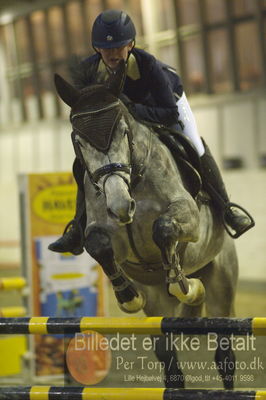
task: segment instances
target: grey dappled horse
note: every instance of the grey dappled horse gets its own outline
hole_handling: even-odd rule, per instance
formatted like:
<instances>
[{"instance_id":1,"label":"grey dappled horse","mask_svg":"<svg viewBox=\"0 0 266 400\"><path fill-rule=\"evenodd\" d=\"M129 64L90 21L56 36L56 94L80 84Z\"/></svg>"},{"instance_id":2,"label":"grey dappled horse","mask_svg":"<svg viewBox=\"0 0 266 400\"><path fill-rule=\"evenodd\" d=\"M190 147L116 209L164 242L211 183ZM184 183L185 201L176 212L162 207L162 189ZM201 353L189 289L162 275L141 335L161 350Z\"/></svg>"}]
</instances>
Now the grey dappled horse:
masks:
<instances>
[{"instance_id":1,"label":"grey dappled horse","mask_svg":"<svg viewBox=\"0 0 266 400\"><path fill-rule=\"evenodd\" d=\"M87 220L84 246L89 254L100 264L111 282L120 308L127 312L136 312L142 309L147 316L184 317L200 317L204 303L207 317L228 317L234 315L234 298L237 280L238 268L237 257L233 241L225 231L219 216L215 209L211 207L201 191L195 200L188 190L190 176L185 176L179 169L169 149L163 144L150 126L137 122L118 98L122 88L125 70L121 63L119 70L104 84L94 84L79 91L56 74L55 82L58 93L64 102L71 106L71 120L73 129L76 154L86 170L84 180ZM175 352L164 351L165 337L161 336L157 343L156 354L158 358L166 363L165 376L165 386L184 387L184 379L172 380L171 375L183 375L179 369ZM223 362L225 359L235 361L231 349L225 351L219 346L214 356L226 389L233 388L234 361L229 369Z\"/></svg>"}]
</instances>

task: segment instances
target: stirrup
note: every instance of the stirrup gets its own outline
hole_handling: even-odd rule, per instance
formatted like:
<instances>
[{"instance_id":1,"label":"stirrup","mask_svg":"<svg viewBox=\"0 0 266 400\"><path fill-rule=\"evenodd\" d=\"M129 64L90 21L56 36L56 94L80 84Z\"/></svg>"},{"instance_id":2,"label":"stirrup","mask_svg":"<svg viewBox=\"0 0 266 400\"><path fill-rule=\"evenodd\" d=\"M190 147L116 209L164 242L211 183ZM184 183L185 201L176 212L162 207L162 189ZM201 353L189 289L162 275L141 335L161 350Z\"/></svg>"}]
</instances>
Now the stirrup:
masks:
<instances>
[{"instance_id":1,"label":"stirrup","mask_svg":"<svg viewBox=\"0 0 266 400\"><path fill-rule=\"evenodd\" d=\"M225 229L230 236L235 239L239 237L250 229L255 226L255 222L253 218L248 212L248 211L236 203L229 202L225 205L223 215L223 224ZM225 216L226 212L232 208L232 207L241 210L250 220L250 224L245 228L239 232L233 233L232 232L229 228L227 222L226 224Z\"/></svg>"}]
</instances>

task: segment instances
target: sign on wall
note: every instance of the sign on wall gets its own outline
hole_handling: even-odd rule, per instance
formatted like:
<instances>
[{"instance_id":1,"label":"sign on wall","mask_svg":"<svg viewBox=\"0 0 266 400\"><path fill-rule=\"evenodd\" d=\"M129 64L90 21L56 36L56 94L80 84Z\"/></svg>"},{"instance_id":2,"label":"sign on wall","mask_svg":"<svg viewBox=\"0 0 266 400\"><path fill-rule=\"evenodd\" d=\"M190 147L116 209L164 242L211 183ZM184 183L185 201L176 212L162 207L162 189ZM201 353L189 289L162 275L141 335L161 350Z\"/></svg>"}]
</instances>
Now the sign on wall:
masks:
<instances>
[{"instance_id":1,"label":"sign on wall","mask_svg":"<svg viewBox=\"0 0 266 400\"><path fill-rule=\"evenodd\" d=\"M90 257L86 251L79 256L74 256L69 253L55 253L48 250L48 245L62 235L65 226L73 217L75 213L76 197L76 184L71 173L52 173L23 175L19 177L20 191L22 238L22 250L23 268L31 289L29 316L74 317L85 316L105 316L104 284L105 280L100 267L94 259ZM35 337L34 348L36 355L32 373L36 376L44 376L59 375L64 373L64 351L63 338L59 336L44 335Z\"/></svg>"}]
</instances>

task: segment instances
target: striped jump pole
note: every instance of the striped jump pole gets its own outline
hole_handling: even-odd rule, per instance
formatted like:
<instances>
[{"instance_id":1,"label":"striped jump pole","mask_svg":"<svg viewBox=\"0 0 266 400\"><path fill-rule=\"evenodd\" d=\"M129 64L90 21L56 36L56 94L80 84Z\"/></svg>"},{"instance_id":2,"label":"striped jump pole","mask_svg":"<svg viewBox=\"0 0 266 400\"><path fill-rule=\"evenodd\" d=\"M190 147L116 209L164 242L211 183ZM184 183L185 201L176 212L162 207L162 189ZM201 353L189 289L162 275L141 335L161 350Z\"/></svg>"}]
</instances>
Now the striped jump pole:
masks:
<instances>
[{"instance_id":1,"label":"striped jump pole","mask_svg":"<svg viewBox=\"0 0 266 400\"><path fill-rule=\"evenodd\" d=\"M0 400L71 400L146 400L194 400L198 399L203 400L266 400L266 391L234 391L212 390L169 389L157 388L93 388L71 387L35 386L34 386L32 387L4 387L0 388Z\"/></svg>"},{"instance_id":2,"label":"striped jump pole","mask_svg":"<svg viewBox=\"0 0 266 400\"><path fill-rule=\"evenodd\" d=\"M4 278L1 278L0 281L0 291L5 290L11 290L15 289L19 290L25 287L26 285L26 280L22 277L8 277Z\"/></svg>"},{"instance_id":3,"label":"striped jump pole","mask_svg":"<svg viewBox=\"0 0 266 400\"><path fill-rule=\"evenodd\" d=\"M23 318L0 318L0 334L66 334L79 332L83 332L87 330L93 330L100 333L111 334L119 333L124 334L150 334L159 335L168 333L179 334L191 334L204 335L210 333L224 334L247 335L266 336L266 318L181 318L152 317L142 318L130 317L108 318L100 317L62 318L48 317L35 317L29 318L25 317Z\"/></svg>"}]
</instances>

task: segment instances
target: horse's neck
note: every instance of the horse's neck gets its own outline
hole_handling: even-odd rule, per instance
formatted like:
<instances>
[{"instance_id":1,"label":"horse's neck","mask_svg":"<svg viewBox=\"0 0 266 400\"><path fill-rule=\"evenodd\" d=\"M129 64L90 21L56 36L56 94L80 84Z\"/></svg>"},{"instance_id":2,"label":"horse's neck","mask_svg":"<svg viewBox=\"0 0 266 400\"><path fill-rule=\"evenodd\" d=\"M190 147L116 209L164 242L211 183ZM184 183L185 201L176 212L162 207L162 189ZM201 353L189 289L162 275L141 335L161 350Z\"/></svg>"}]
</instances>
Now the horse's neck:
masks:
<instances>
[{"instance_id":1,"label":"horse's neck","mask_svg":"<svg viewBox=\"0 0 266 400\"><path fill-rule=\"evenodd\" d=\"M143 164L143 176L147 182L151 181L153 186L155 181L157 188L161 194L164 193L167 198L168 186L176 189L171 191L169 199L179 190L180 194L184 190L182 178L176 164L175 160L170 151L161 141L153 130L152 128L139 123L137 123L135 128L133 137L134 147L134 162L137 167Z\"/></svg>"},{"instance_id":2,"label":"horse's neck","mask_svg":"<svg viewBox=\"0 0 266 400\"><path fill-rule=\"evenodd\" d=\"M172 157L170 153L165 152L165 146L158 137L152 128L143 124L136 122L133 130L134 154L134 159L136 166L143 163L147 166L149 166L156 169L156 164L165 163L175 164Z\"/></svg>"},{"instance_id":3,"label":"horse's neck","mask_svg":"<svg viewBox=\"0 0 266 400\"><path fill-rule=\"evenodd\" d=\"M136 122L135 123L133 129L133 136L135 165L146 164L150 162L150 160L149 159L152 147L153 147L155 138L154 136L154 132L148 127L143 124Z\"/></svg>"}]
</instances>

